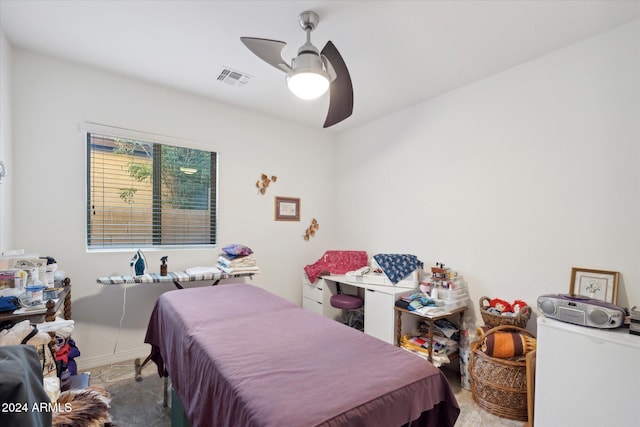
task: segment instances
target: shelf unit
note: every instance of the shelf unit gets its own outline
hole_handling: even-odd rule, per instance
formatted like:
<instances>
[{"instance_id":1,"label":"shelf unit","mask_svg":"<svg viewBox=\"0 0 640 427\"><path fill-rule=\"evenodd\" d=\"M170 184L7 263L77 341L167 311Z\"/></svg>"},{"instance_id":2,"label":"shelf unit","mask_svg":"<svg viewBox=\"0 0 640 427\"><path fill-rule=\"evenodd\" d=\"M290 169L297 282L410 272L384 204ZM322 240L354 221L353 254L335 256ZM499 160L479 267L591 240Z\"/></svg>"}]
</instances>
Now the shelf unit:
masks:
<instances>
[{"instance_id":1,"label":"shelf unit","mask_svg":"<svg viewBox=\"0 0 640 427\"><path fill-rule=\"evenodd\" d=\"M411 352L432 362L433 362L432 354L434 331L434 325L437 320L457 316L459 317L458 321L458 325L462 325L462 320L464 313L467 309L466 305L443 313L441 312L433 315L425 314L424 315L395 306L394 308L396 316L396 322L395 341L396 345L402 347L400 341L402 329L402 315L407 314L417 317L425 321L428 325L428 329L427 336L425 337L429 344L426 357L423 355L414 351ZM456 352L448 356L451 357L457 357L458 352Z\"/></svg>"}]
</instances>

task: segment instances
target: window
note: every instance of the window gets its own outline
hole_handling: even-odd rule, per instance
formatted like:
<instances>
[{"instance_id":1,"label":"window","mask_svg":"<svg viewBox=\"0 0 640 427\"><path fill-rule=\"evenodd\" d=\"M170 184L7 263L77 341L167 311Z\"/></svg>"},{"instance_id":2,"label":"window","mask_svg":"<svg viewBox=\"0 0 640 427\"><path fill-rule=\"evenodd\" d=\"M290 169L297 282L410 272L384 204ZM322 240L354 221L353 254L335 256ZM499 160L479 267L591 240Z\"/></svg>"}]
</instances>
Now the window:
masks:
<instances>
[{"instance_id":1,"label":"window","mask_svg":"<svg viewBox=\"0 0 640 427\"><path fill-rule=\"evenodd\" d=\"M91 133L87 133L87 245L89 249L124 248L173 247L216 245L216 200L217 154L213 152Z\"/></svg>"}]
</instances>

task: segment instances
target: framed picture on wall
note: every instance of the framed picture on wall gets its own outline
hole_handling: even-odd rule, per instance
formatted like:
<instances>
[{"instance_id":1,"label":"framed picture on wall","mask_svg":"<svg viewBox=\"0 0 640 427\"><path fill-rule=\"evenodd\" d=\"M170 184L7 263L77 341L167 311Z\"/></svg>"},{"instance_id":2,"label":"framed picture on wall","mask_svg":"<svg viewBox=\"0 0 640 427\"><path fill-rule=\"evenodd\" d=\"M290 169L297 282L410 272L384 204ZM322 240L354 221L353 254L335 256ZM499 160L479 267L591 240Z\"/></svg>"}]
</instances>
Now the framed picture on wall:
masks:
<instances>
[{"instance_id":1,"label":"framed picture on wall","mask_svg":"<svg viewBox=\"0 0 640 427\"><path fill-rule=\"evenodd\" d=\"M275 221L300 221L300 198L294 198L275 196Z\"/></svg>"},{"instance_id":2,"label":"framed picture on wall","mask_svg":"<svg viewBox=\"0 0 640 427\"><path fill-rule=\"evenodd\" d=\"M578 268L572 267L571 278L569 293L572 294L584 296L614 304L617 304L617 300L619 276L618 272L590 269Z\"/></svg>"}]
</instances>

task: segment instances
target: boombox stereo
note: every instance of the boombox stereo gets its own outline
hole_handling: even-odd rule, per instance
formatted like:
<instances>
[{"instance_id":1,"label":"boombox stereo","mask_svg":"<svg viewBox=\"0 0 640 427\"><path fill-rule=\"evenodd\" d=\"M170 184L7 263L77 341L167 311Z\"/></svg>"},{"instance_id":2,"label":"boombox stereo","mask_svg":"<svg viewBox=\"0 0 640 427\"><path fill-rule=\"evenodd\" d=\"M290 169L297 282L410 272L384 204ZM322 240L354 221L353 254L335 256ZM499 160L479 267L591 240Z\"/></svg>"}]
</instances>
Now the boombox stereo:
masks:
<instances>
[{"instance_id":1,"label":"boombox stereo","mask_svg":"<svg viewBox=\"0 0 640 427\"><path fill-rule=\"evenodd\" d=\"M626 313L623 309L615 305L598 300L579 295L559 294L543 295L538 297L537 304L538 309L547 317L574 324L598 328L616 328L622 326L624 322Z\"/></svg>"}]
</instances>

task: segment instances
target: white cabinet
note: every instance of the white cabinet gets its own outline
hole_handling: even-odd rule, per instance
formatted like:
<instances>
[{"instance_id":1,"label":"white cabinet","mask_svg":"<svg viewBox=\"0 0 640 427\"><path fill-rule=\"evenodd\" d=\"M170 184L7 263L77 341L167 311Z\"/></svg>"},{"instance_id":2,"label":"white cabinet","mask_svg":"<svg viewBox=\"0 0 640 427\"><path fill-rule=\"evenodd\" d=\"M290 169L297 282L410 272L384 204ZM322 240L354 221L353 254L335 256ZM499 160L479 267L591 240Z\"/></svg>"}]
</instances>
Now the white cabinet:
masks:
<instances>
[{"instance_id":1,"label":"white cabinet","mask_svg":"<svg viewBox=\"0 0 640 427\"><path fill-rule=\"evenodd\" d=\"M366 289L364 296L364 314L365 318L364 333L375 337L389 343L394 344L395 323L394 314L394 305L396 300L392 294L383 292L379 290L370 289Z\"/></svg>"},{"instance_id":2,"label":"white cabinet","mask_svg":"<svg viewBox=\"0 0 640 427\"><path fill-rule=\"evenodd\" d=\"M302 287L302 305L304 309L323 315L324 285L325 285L323 280L319 280L313 285L305 274L303 274Z\"/></svg>"},{"instance_id":3,"label":"white cabinet","mask_svg":"<svg viewBox=\"0 0 640 427\"><path fill-rule=\"evenodd\" d=\"M640 406L637 398L640 379L640 336L629 335L628 329L605 330L574 325L547 318L539 317L537 323L537 351L534 414L534 422L536 426L588 427L615 426L636 426L640 420Z\"/></svg>"}]
</instances>

